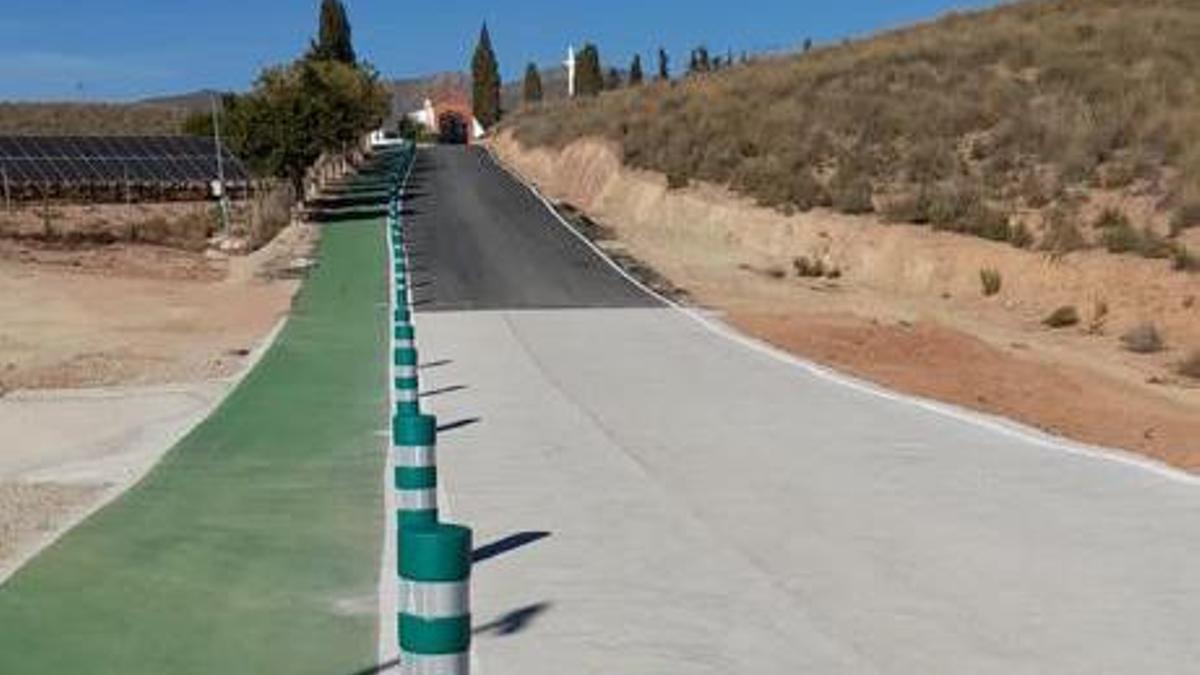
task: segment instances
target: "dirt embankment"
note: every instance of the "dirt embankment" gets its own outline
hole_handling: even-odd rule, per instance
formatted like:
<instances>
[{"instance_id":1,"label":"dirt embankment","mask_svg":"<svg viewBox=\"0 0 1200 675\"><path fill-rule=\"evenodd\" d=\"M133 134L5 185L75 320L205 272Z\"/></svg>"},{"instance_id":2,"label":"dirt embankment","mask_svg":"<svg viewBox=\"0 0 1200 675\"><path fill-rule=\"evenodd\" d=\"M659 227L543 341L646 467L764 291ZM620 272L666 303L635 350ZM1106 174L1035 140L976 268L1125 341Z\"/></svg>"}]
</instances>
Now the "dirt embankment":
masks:
<instances>
[{"instance_id":1,"label":"dirt embankment","mask_svg":"<svg viewBox=\"0 0 1200 675\"><path fill-rule=\"evenodd\" d=\"M614 232L621 246L686 289L701 304L723 310L731 323L782 348L898 389L1005 416L1082 441L1132 450L1190 469L1200 469L1200 383L1176 373L1176 365L1200 346L1200 275L1173 272L1163 262L1090 251L1055 257L983 240L820 210L786 216L709 184L669 191L664 175L623 168L613 145L595 140L578 141L561 150L526 149L506 133L492 143L499 156L556 199L571 203ZM1122 348L1119 337L1143 322L1154 322L1166 339L1165 351L1136 355ZM1077 308L1079 324L1057 330L1042 323L1055 310L1068 305ZM999 293L985 297L981 281L982 270L997 270L1001 280ZM798 275L820 265L821 278Z\"/></svg>"}]
</instances>

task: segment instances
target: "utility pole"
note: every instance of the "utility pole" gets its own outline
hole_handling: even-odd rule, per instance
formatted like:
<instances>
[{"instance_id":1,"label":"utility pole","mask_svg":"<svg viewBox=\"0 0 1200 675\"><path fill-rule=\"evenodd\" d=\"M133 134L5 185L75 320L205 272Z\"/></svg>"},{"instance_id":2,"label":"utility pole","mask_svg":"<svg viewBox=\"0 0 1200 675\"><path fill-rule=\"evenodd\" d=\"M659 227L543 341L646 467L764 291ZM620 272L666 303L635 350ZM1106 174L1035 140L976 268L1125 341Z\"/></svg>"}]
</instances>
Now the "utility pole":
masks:
<instances>
[{"instance_id":1,"label":"utility pole","mask_svg":"<svg viewBox=\"0 0 1200 675\"><path fill-rule=\"evenodd\" d=\"M217 188L216 192L218 197L222 224L222 231L227 237L229 232L229 221L228 204L226 196L224 173L219 116L216 95L210 96L214 134L214 150L216 157L217 179Z\"/></svg>"},{"instance_id":2,"label":"utility pole","mask_svg":"<svg viewBox=\"0 0 1200 675\"><path fill-rule=\"evenodd\" d=\"M568 93L570 99L576 97L576 84L577 62L573 46L568 46L568 57L564 64L568 71Z\"/></svg>"}]
</instances>

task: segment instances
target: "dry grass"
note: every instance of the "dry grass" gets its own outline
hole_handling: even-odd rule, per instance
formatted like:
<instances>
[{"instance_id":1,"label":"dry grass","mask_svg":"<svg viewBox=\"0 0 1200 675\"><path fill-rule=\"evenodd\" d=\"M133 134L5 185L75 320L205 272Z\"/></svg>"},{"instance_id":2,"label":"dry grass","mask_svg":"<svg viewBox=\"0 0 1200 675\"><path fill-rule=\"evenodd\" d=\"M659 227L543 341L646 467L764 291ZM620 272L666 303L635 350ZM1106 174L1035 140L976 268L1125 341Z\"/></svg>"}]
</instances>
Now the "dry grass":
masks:
<instances>
[{"instance_id":1,"label":"dry grass","mask_svg":"<svg viewBox=\"0 0 1200 675\"><path fill-rule=\"evenodd\" d=\"M585 135L599 135L620 142L626 163L666 173L677 186L696 178L731 186L770 206L791 210L827 206L855 214L880 207L887 217L1006 242L1015 240L1008 214L1020 209L1048 210L1063 207L1082 189L1153 191L1164 209L1173 210L1176 233L1200 220L1200 152L1193 140L1200 136L1200 23L1200 4L1190 0L1033 0L976 13L950 15L938 21L800 55L771 59L673 83L607 93L593 100L550 104L518 114L509 123L524 144L561 146ZM1076 211L1068 210L1068 223L1046 219L1039 245L1058 254L1086 246ZM1129 253L1164 250L1155 241L1136 241ZM1034 233L1026 226L1017 240L1027 247Z\"/></svg>"}]
</instances>

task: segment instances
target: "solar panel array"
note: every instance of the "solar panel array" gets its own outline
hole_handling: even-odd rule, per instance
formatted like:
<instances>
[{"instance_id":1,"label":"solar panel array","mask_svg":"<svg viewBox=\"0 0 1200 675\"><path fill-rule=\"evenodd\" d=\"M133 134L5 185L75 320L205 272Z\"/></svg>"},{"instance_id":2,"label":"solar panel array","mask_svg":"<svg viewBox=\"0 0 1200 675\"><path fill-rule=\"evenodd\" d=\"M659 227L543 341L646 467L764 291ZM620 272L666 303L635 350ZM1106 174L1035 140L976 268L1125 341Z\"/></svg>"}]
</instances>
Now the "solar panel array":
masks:
<instances>
[{"instance_id":1,"label":"solar panel array","mask_svg":"<svg viewBox=\"0 0 1200 675\"><path fill-rule=\"evenodd\" d=\"M152 184L165 185L210 184L218 175L214 140L210 138L177 136L0 136L0 178L6 179L10 185L70 186L131 184L143 185ZM225 179L232 183L245 182L248 178L244 165L223 146L221 150Z\"/></svg>"}]
</instances>

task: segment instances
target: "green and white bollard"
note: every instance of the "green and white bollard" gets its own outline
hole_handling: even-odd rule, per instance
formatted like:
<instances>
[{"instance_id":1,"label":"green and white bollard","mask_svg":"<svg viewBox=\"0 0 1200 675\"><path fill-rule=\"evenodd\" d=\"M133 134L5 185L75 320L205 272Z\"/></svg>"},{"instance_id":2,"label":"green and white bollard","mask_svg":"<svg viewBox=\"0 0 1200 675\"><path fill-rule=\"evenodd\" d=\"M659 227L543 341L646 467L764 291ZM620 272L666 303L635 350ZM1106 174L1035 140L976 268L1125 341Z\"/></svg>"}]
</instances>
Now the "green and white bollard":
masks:
<instances>
[{"instance_id":1,"label":"green and white bollard","mask_svg":"<svg viewBox=\"0 0 1200 675\"><path fill-rule=\"evenodd\" d=\"M394 323L397 325L410 324L412 317L411 312L406 306L397 306L393 313Z\"/></svg>"},{"instance_id":2,"label":"green and white bollard","mask_svg":"<svg viewBox=\"0 0 1200 675\"><path fill-rule=\"evenodd\" d=\"M415 329L413 324L398 324L394 327L393 338L395 349L415 349Z\"/></svg>"},{"instance_id":3,"label":"green and white bollard","mask_svg":"<svg viewBox=\"0 0 1200 675\"><path fill-rule=\"evenodd\" d=\"M418 390L419 386L418 367L418 351L414 348L397 347L394 351L394 362L393 375L395 379L397 416L406 416L419 414Z\"/></svg>"},{"instance_id":4,"label":"green and white bollard","mask_svg":"<svg viewBox=\"0 0 1200 675\"><path fill-rule=\"evenodd\" d=\"M400 608L399 622L400 670L407 675L468 675L470 668L471 621L469 588L472 545L471 529L457 525L439 524L401 529L399 542Z\"/></svg>"},{"instance_id":5,"label":"green and white bollard","mask_svg":"<svg viewBox=\"0 0 1200 675\"><path fill-rule=\"evenodd\" d=\"M394 373L395 400L402 411L410 412L417 409L419 398L419 379L414 370L410 370L405 366L397 366ZM397 352L408 354L408 350L415 352L413 345L415 336L413 326L406 324L402 324L395 327L394 340ZM403 357L407 360L408 356Z\"/></svg>"},{"instance_id":6,"label":"green and white bollard","mask_svg":"<svg viewBox=\"0 0 1200 675\"><path fill-rule=\"evenodd\" d=\"M397 526L402 529L409 526L435 524L438 519L436 449L436 434L437 420L432 415L397 415L393 422L394 483L397 499Z\"/></svg>"}]
</instances>

